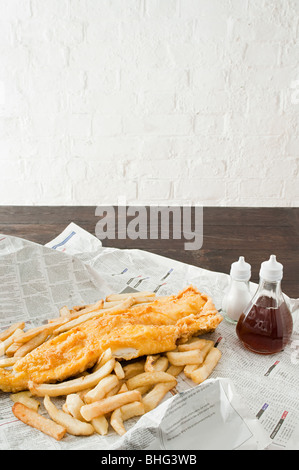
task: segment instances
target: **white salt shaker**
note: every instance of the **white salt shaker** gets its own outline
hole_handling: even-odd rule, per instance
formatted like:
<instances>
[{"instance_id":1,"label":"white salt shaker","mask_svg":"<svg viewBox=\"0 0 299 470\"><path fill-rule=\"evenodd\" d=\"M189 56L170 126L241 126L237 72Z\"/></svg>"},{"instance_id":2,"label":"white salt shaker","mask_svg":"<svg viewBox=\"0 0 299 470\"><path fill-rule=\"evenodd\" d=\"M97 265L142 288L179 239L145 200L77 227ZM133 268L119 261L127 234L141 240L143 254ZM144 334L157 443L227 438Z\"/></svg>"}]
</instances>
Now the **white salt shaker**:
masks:
<instances>
[{"instance_id":1,"label":"white salt shaker","mask_svg":"<svg viewBox=\"0 0 299 470\"><path fill-rule=\"evenodd\" d=\"M224 318L229 322L235 324L238 322L239 318L251 300L252 296L250 290L249 282L251 275L251 266L245 260L243 256L240 256L237 262L232 263L230 273L230 283L227 291L223 299L222 307Z\"/></svg>"}]
</instances>

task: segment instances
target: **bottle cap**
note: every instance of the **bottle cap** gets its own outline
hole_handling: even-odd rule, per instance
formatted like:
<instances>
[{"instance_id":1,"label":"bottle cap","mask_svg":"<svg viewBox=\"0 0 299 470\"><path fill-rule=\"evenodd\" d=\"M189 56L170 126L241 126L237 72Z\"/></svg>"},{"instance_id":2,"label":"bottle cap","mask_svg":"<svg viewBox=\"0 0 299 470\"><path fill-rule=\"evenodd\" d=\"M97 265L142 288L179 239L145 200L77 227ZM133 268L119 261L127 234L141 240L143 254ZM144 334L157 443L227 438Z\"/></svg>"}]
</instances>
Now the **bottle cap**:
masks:
<instances>
[{"instance_id":1,"label":"bottle cap","mask_svg":"<svg viewBox=\"0 0 299 470\"><path fill-rule=\"evenodd\" d=\"M243 256L240 256L238 262L236 262L232 263L230 273L231 277L236 280L245 281L249 281L249 280L251 276L251 267L245 260Z\"/></svg>"},{"instance_id":2,"label":"bottle cap","mask_svg":"<svg viewBox=\"0 0 299 470\"><path fill-rule=\"evenodd\" d=\"M269 260L264 262L261 264L260 273L260 277L265 280L271 282L277 282L281 280L283 276L283 266L281 263L277 262L276 257L275 255L271 255Z\"/></svg>"}]
</instances>

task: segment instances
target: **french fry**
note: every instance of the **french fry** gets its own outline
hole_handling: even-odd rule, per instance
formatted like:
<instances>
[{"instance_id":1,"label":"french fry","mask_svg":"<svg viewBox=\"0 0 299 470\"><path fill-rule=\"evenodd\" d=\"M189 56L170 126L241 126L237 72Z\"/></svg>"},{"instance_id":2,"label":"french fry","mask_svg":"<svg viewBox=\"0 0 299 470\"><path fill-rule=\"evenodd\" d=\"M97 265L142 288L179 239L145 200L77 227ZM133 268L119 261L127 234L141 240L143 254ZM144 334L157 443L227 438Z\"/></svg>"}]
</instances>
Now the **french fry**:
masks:
<instances>
[{"instance_id":1,"label":"french fry","mask_svg":"<svg viewBox=\"0 0 299 470\"><path fill-rule=\"evenodd\" d=\"M129 391L127 386L126 383L123 383L117 393L123 393Z\"/></svg>"},{"instance_id":2,"label":"french fry","mask_svg":"<svg viewBox=\"0 0 299 470\"><path fill-rule=\"evenodd\" d=\"M112 412L110 420L110 423L113 428L117 433L118 434L122 436L123 435L126 433L126 430L124 426L122 416L121 410L119 407Z\"/></svg>"},{"instance_id":3,"label":"french fry","mask_svg":"<svg viewBox=\"0 0 299 470\"><path fill-rule=\"evenodd\" d=\"M206 356L208 352L213 346L214 343L211 341L205 345L202 349L193 349L181 352L180 351L176 352L167 352L166 354L169 361L172 365L180 366L184 366L188 364L201 364Z\"/></svg>"},{"instance_id":4,"label":"french fry","mask_svg":"<svg viewBox=\"0 0 299 470\"><path fill-rule=\"evenodd\" d=\"M13 405L12 410L14 415L20 420L24 423L33 427L52 437L57 440L61 440L64 436L66 432L66 428L49 419L44 417L40 415L35 411L27 407L21 403L18 402Z\"/></svg>"},{"instance_id":5,"label":"french fry","mask_svg":"<svg viewBox=\"0 0 299 470\"><path fill-rule=\"evenodd\" d=\"M29 381L29 389L33 395L42 396L47 396L56 397L61 395L65 395L77 392L86 389L90 387L94 387L101 379L105 377L111 373L114 367L116 359L112 358L99 369L95 372L85 376L59 383L55 384L39 384Z\"/></svg>"},{"instance_id":6,"label":"french fry","mask_svg":"<svg viewBox=\"0 0 299 470\"><path fill-rule=\"evenodd\" d=\"M187 343L179 345L178 346L178 351L181 352L188 351L192 350L197 349L201 350L209 344L214 345L213 341L204 339L195 338L191 338L191 341Z\"/></svg>"},{"instance_id":7,"label":"french fry","mask_svg":"<svg viewBox=\"0 0 299 470\"><path fill-rule=\"evenodd\" d=\"M119 294L111 294L107 296L106 297L106 302L117 301L121 301L131 296L133 296L136 298L140 297L149 298L155 298L155 293L147 291L142 291L144 292L125 293Z\"/></svg>"},{"instance_id":8,"label":"french fry","mask_svg":"<svg viewBox=\"0 0 299 470\"><path fill-rule=\"evenodd\" d=\"M74 393L67 395L65 404L67 412L75 418L83 422L83 418L80 412L81 407L85 404L78 394Z\"/></svg>"},{"instance_id":9,"label":"french fry","mask_svg":"<svg viewBox=\"0 0 299 470\"><path fill-rule=\"evenodd\" d=\"M140 392L142 396L148 392L153 388L153 384L147 384L149 385L145 385L138 387L137 387L133 389L136 390Z\"/></svg>"},{"instance_id":10,"label":"french fry","mask_svg":"<svg viewBox=\"0 0 299 470\"><path fill-rule=\"evenodd\" d=\"M203 364L196 369L191 373L191 378L195 383L199 384L201 383L209 377L213 370L216 366L221 357L221 353L219 349L214 347L208 352Z\"/></svg>"},{"instance_id":11,"label":"french fry","mask_svg":"<svg viewBox=\"0 0 299 470\"><path fill-rule=\"evenodd\" d=\"M70 318L71 314L71 313L68 307L66 306L62 307L59 311L60 317L66 318Z\"/></svg>"},{"instance_id":12,"label":"french fry","mask_svg":"<svg viewBox=\"0 0 299 470\"><path fill-rule=\"evenodd\" d=\"M57 318L53 318L48 320L49 324L57 322L62 319L66 319L66 321L74 320L83 315L91 312L96 311L103 307L103 301L102 299L97 302L93 304L85 305L81 306L76 306L71 310L69 310L70 314L71 315L63 315ZM66 309L64 312L66 313Z\"/></svg>"},{"instance_id":13,"label":"french fry","mask_svg":"<svg viewBox=\"0 0 299 470\"><path fill-rule=\"evenodd\" d=\"M145 412L144 404L138 400L134 402L130 403L114 410L111 415L110 424L119 435L122 435L126 433L126 430L124 425L124 421L136 416L142 416Z\"/></svg>"},{"instance_id":14,"label":"french fry","mask_svg":"<svg viewBox=\"0 0 299 470\"><path fill-rule=\"evenodd\" d=\"M171 351L166 353L169 361L172 365L179 366L184 366L188 364L200 364L202 361L200 351L196 350L192 350L194 351L177 352L179 351Z\"/></svg>"},{"instance_id":15,"label":"french fry","mask_svg":"<svg viewBox=\"0 0 299 470\"><path fill-rule=\"evenodd\" d=\"M205 339L205 343L200 351L201 351L201 354L199 360L202 361L196 364L187 364L184 366L182 366L185 376L191 379L191 373L201 365L204 360L206 356L212 347L214 342L206 340ZM196 345L197 341L192 343ZM175 367L177 366L173 366L171 367Z\"/></svg>"},{"instance_id":16,"label":"french fry","mask_svg":"<svg viewBox=\"0 0 299 470\"><path fill-rule=\"evenodd\" d=\"M105 398L107 398L111 396L113 396L120 392L121 384L120 380L119 383L112 389L106 393Z\"/></svg>"},{"instance_id":17,"label":"french fry","mask_svg":"<svg viewBox=\"0 0 299 470\"><path fill-rule=\"evenodd\" d=\"M125 378L126 380L131 378L143 372L144 372L144 360L141 360L125 365L123 368L125 374Z\"/></svg>"},{"instance_id":18,"label":"french fry","mask_svg":"<svg viewBox=\"0 0 299 470\"><path fill-rule=\"evenodd\" d=\"M6 351L9 347L14 341L15 339L19 339L22 334L23 334L23 330L19 328L17 328L13 333L2 342L0 344L0 356L5 354Z\"/></svg>"},{"instance_id":19,"label":"french fry","mask_svg":"<svg viewBox=\"0 0 299 470\"><path fill-rule=\"evenodd\" d=\"M137 391L130 391L122 393L94 402L90 404L84 405L81 409L81 413L83 417L86 421L90 421L94 418L101 416L114 410L128 403L135 401L141 400L141 394Z\"/></svg>"},{"instance_id":20,"label":"french fry","mask_svg":"<svg viewBox=\"0 0 299 470\"><path fill-rule=\"evenodd\" d=\"M124 379L125 375L125 373L120 362L118 361L115 362L114 371L118 379L120 380Z\"/></svg>"},{"instance_id":21,"label":"french fry","mask_svg":"<svg viewBox=\"0 0 299 470\"><path fill-rule=\"evenodd\" d=\"M103 307L103 300L101 299L95 303L79 306L74 306L71 311L69 309L70 315L65 315L65 317L68 321L73 320L84 314L89 313L93 311L98 310ZM60 317L56 318L49 319L47 323L52 323L62 319L63 315L60 314ZM62 309L62 313L67 313L67 311Z\"/></svg>"},{"instance_id":22,"label":"french fry","mask_svg":"<svg viewBox=\"0 0 299 470\"><path fill-rule=\"evenodd\" d=\"M93 372L94 372L104 365L108 360L112 359L112 353L111 348L109 348L103 352L98 360L96 364L93 368Z\"/></svg>"},{"instance_id":23,"label":"french fry","mask_svg":"<svg viewBox=\"0 0 299 470\"><path fill-rule=\"evenodd\" d=\"M212 341L207 341L203 348L200 350L202 357L203 362L209 352L214 346L214 342Z\"/></svg>"},{"instance_id":24,"label":"french fry","mask_svg":"<svg viewBox=\"0 0 299 470\"><path fill-rule=\"evenodd\" d=\"M167 373L176 377L181 373L184 368L184 366L178 366L170 365L166 371Z\"/></svg>"},{"instance_id":25,"label":"french fry","mask_svg":"<svg viewBox=\"0 0 299 470\"><path fill-rule=\"evenodd\" d=\"M154 367L155 362L160 358L160 355L158 354L156 355L147 355L146 360L144 366L144 371L147 372L151 372L155 370Z\"/></svg>"},{"instance_id":26,"label":"french fry","mask_svg":"<svg viewBox=\"0 0 299 470\"><path fill-rule=\"evenodd\" d=\"M39 327L32 328L25 332L24 332L18 337L17 342L23 343L27 342L41 333L45 333L52 334L55 329L59 326L67 322L68 320L64 318L62 319L60 318L59 320L55 320L55 322L46 324Z\"/></svg>"},{"instance_id":27,"label":"french fry","mask_svg":"<svg viewBox=\"0 0 299 470\"><path fill-rule=\"evenodd\" d=\"M73 311L77 312L84 309L90 305L91 304L85 304L83 305L77 305L72 307L72 311Z\"/></svg>"},{"instance_id":28,"label":"french fry","mask_svg":"<svg viewBox=\"0 0 299 470\"><path fill-rule=\"evenodd\" d=\"M119 384L119 380L117 376L115 375L107 375L107 376L100 380L96 386L88 392L85 394L84 399L85 403L91 403L95 401L97 401L105 397L105 395L113 389Z\"/></svg>"},{"instance_id":29,"label":"french fry","mask_svg":"<svg viewBox=\"0 0 299 470\"><path fill-rule=\"evenodd\" d=\"M31 351L43 343L44 343L48 336L48 332L44 331L39 334L27 342L23 344L19 347L18 348L13 356L18 358L23 357ZM13 343L16 344L20 344L18 343Z\"/></svg>"},{"instance_id":30,"label":"french fry","mask_svg":"<svg viewBox=\"0 0 299 470\"><path fill-rule=\"evenodd\" d=\"M5 353L7 357L13 357L18 349L24 344L22 343L14 342L6 349Z\"/></svg>"},{"instance_id":31,"label":"french fry","mask_svg":"<svg viewBox=\"0 0 299 470\"><path fill-rule=\"evenodd\" d=\"M88 304L79 306L73 306L73 314L72 312L73 317L75 316L75 312L79 312L82 310L93 306L93 304ZM101 307L101 308L105 309L110 308L119 304L120 302L121 301L116 301L106 302L104 301Z\"/></svg>"},{"instance_id":32,"label":"french fry","mask_svg":"<svg viewBox=\"0 0 299 470\"><path fill-rule=\"evenodd\" d=\"M76 312L72 313L70 317L72 320L77 318L82 315L96 311L104 307L103 306L104 301L101 298L100 300L93 304L86 305L85 308L80 309Z\"/></svg>"},{"instance_id":33,"label":"french fry","mask_svg":"<svg viewBox=\"0 0 299 470\"><path fill-rule=\"evenodd\" d=\"M145 412L151 411L151 410L155 408L169 391L176 386L177 381L173 380L172 382L168 382L160 383L156 384L152 390L146 395L143 397L142 401L144 406Z\"/></svg>"},{"instance_id":34,"label":"french fry","mask_svg":"<svg viewBox=\"0 0 299 470\"><path fill-rule=\"evenodd\" d=\"M53 404L48 396L44 396L44 405L52 420L64 427L65 427L68 433L74 435L90 435L94 433L94 427L89 423L84 422L77 419L59 409Z\"/></svg>"},{"instance_id":35,"label":"french fry","mask_svg":"<svg viewBox=\"0 0 299 470\"><path fill-rule=\"evenodd\" d=\"M108 433L109 423L105 416L101 416L91 420L91 423L94 428L95 432L101 435L105 435Z\"/></svg>"},{"instance_id":36,"label":"french fry","mask_svg":"<svg viewBox=\"0 0 299 470\"><path fill-rule=\"evenodd\" d=\"M154 370L157 371L161 371L165 372L167 370L169 363L168 359L166 356L162 356L157 360L153 366Z\"/></svg>"},{"instance_id":37,"label":"french fry","mask_svg":"<svg viewBox=\"0 0 299 470\"><path fill-rule=\"evenodd\" d=\"M155 295L153 295L137 296L136 293L134 293L130 295L132 295L134 300L134 305L145 304L151 303L152 302L156 300Z\"/></svg>"},{"instance_id":38,"label":"french fry","mask_svg":"<svg viewBox=\"0 0 299 470\"><path fill-rule=\"evenodd\" d=\"M132 301L132 305L128 308L131 308L136 305L147 304L152 302L155 300L156 300L154 296L150 297L151 296L143 296L145 297L140 296L136 296L134 292L133 294L128 294L127 298L128 297L132 297L133 303ZM110 308L113 306L118 306L121 301L121 300L117 300L119 301L108 301L104 302L103 307L101 308L106 309ZM122 299L123 302L124 299Z\"/></svg>"},{"instance_id":39,"label":"french fry","mask_svg":"<svg viewBox=\"0 0 299 470\"><path fill-rule=\"evenodd\" d=\"M144 369L146 372L159 371L163 371L165 372L168 366L168 359L166 356L154 355L148 355L145 362Z\"/></svg>"},{"instance_id":40,"label":"french fry","mask_svg":"<svg viewBox=\"0 0 299 470\"><path fill-rule=\"evenodd\" d=\"M106 300L103 304L102 308L104 309L108 309L115 306L120 305L118 304L122 301L114 301L106 302Z\"/></svg>"},{"instance_id":41,"label":"french fry","mask_svg":"<svg viewBox=\"0 0 299 470\"><path fill-rule=\"evenodd\" d=\"M18 358L10 357L8 358L0 359L0 367L2 368L9 367L13 365L17 362Z\"/></svg>"},{"instance_id":42,"label":"french fry","mask_svg":"<svg viewBox=\"0 0 299 470\"><path fill-rule=\"evenodd\" d=\"M127 309L134 303L132 297L129 297L121 303L116 306L109 309L104 309L100 308L85 314L81 314L79 317L68 322L63 324L56 329L52 332L57 335L74 327L91 319L97 318L101 316L105 313L105 314L110 313L115 313L120 310Z\"/></svg>"},{"instance_id":43,"label":"french fry","mask_svg":"<svg viewBox=\"0 0 299 470\"><path fill-rule=\"evenodd\" d=\"M71 414L68 409L67 406L66 401L62 406L62 410L66 413Z\"/></svg>"},{"instance_id":44,"label":"french fry","mask_svg":"<svg viewBox=\"0 0 299 470\"><path fill-rule=\"evenodd\" d=\"M90 387L92 388L89 388L76 392L83 401L86 394L87 393L94 387Z\"/></svg>"},{"instance_id":45,"label":"french fry","mask_svg":"<svg viewBox=\"0 0 299 470\"><path fill-rule=\"evenodd\" d=\"M38 400L31 398L31 392L29 391L21 391L23 392L13 393L15 394L10 394L10 398L14 403L18 402L33 410L38 411L39 405L40 407L40 403Z\"/></svg>"},{"instance_id":46,"label":"french fry","mask_svg":"<svg viewBox=\"0 0 299 470\"><path fill-rule=\"evenodd\" d=\"M125 297L119 300L111 301L105 301L102 306L101 308L104 309L109 309L112 307L119 306L121 302L130 297L132 298L132 304L129 308L134 307L132 306L142 304L146 303L149 303L155 300L155 295L150 296L148 295L144 296L140 295L135 295L138 293L129 293L125 295Z\"/></svg>"},{"instance_id":47,"label":"french fry","mask_svg":"<svg viewBox=\"0 0 299 470\"><path fill-rule=\"evenodd\" d=\"M173 380L173 376L165 372L159 371L155 371L153 372L145 372L135 376L127 380L127 385L129 389L130 390L147 385L153 385L160 382L172 382Z\"/></svg>"},{"instance_id":48,"label":"french fry","mask_svg":"<svg viewBox=\"0 0 299 470\"><path fill-rule=\"evenodd\" d=\"M8 328L0 333L0 341L4 341L5 340L10 336L18 329L23 330L25 326L25 323L23 322L18 322L13 324Z\"/></svg>"},{"instance_id":49,"label":"french fry","mask_svg":"<svg viewBox=\"0 0 299 470\"><path fill-rule=\"evenodd\" d=\"M200 364L189 364L184 367L184 373L186 376L187 377L191 379L191 373L198 368Z\"/></svg>"},{"instance_id":50,"label":"french fry","mask_svg":"<svg viewBox=\"0 0 299 470\"><path fill-rule=\"evenodd\" d=\"M145 410L143 402L137 401L130 403L124 405L120 408L122 416L122 420L124 421L128 420L133 417L143 415L145 412Z\"/></svg>"}]
</instances>

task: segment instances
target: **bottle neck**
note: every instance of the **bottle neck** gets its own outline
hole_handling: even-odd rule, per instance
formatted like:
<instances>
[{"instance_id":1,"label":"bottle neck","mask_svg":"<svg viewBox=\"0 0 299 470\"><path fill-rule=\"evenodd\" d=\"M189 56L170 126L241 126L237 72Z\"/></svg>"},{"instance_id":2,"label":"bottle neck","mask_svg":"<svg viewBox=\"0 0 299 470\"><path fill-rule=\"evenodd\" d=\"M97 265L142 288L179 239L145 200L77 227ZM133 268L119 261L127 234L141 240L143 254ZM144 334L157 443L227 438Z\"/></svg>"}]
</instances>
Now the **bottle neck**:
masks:
<instances>
[{"instance_id":1,"label":"bottle neck","mask_svg":"<svg viewBox=\"0 0 299 470\"><path fill-rule=\"evenodd\" d=\"M255 300L261 305L269 307L278 307L284 300L283 294L281 288L281 281L274 282L270 282L260 277L260 282L257 291L255 295Z\"/></svg>"},{"instance_id":2,"label":"bottle neck","mask_svg":"<svg viewBox=\"0 0 299 470\"><path fill-rule=\"evenodd\" d=\"M260 286L261 288L270 292L274 292L272 293L277 294L281 293L281 281L275 281L277 282L271 281L271 282L266 280L262 278L260 278Z\"/></svg>"}]
</instances>

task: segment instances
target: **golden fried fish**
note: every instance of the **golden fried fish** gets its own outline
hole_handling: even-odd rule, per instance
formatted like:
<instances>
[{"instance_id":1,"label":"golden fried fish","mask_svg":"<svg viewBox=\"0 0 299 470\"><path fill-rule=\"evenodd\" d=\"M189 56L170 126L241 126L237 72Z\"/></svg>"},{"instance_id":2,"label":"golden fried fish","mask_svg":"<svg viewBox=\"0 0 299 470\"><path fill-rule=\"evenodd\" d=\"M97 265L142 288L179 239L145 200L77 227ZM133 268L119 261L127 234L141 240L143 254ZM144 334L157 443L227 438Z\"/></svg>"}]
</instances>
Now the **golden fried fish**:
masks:
<instances>
[{"instance_id":1,"label":"golden fried fish","mask_svg":"<svg viewBox=\"0 0 299 470\"><path fill-rule=\"evenodd\" d=\"M98 318L91 319L53 337L16 362L12 371L0 369L0 390L8 392L14 392L27 389L30 379L36 383L52 383L63 380L81 373L94 365L104 351L110 348L114 357L129 360L140 356L156 354L173 350L179 342L183 342L192 336L214 331L222 319L210 297L201 293L193 286L189 286L178 294L161 298L146 304L142 304L129 308L101 314Z\"/></svg>"}]
</instances>

